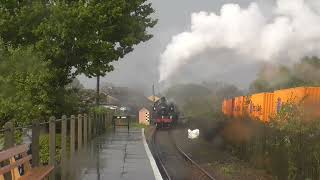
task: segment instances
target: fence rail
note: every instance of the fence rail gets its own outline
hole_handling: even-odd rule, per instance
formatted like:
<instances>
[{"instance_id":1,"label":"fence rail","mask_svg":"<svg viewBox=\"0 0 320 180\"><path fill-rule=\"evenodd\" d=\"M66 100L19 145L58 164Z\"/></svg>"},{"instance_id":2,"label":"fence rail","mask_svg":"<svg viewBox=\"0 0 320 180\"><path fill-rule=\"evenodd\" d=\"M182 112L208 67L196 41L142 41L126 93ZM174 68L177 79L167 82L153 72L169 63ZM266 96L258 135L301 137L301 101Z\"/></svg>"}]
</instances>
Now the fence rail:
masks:
<instances>
[{"instance_id":1,"label":"fence rail","mask_svg":"<svg viewBox=\"0 0 320 180\"><path fill-rule=\"evenodd\" d=\"M45 125L49 125L49 160L48 165L61 166L61 179L63 180L67 179L67 169L68 167L67 160L72 160L74 157L74 153L82 150L87 147L88 143L95 137L105 132L107 128L112 122L112 112L105 113L95 113L72 115L68 118L67 116L63 115L60 119L56 119L53 115L48 121L40 123L39 120L34 120L30 126L18 127L14 127L13 122L7 122L4 126L0 131L0 132L4 133L4 150L15 146L15 131L20 130L27 128L31 128L32 134L31 142L32 162L32 166L36 167L41 165L40 160L40 132L41 126ZM57 123L61 123L59 131L61 135L61 159L60 164L57 163L56 154L56 147ZM49 179L52 180L56 178L56 168L50 175ZM68 159L68 157L68 150L70 155ZM68 138L69 140L69 148L68 145Z\"/></svg>"}]
</instances>

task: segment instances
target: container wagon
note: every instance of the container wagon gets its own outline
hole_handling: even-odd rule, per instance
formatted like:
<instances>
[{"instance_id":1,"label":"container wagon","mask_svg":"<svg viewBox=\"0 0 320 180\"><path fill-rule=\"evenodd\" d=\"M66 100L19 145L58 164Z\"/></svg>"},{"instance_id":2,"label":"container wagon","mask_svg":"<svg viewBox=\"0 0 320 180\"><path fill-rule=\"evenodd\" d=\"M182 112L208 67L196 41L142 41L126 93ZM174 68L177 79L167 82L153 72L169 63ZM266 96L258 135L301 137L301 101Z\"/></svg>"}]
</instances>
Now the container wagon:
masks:
<instances>
[{"instance_id":1,"label":"container wagon","mask_svg":"<svg viewBox=\"0 0 320 180\"><path fill-rule=\"evenodd\" d=\"M234 101L233 99L225 99L223 102L222 107L222 111L226 116L231 117L232 117L233 113Z\"/></svg>"},{"instance_id":2,"label":"container wagon","mask_svg":"<svg viewBox=\"0 0 320 180\"><path fill-rule=\"evenodd\" d=\"M257 94L254 94L249 97L249 103L247 111L250 117L254 119L258 119L262 121L267 122L270 120L270 117L273 113L273 106L274 94L272 93L261 93Z\"/></svg>"},{"instance_id":3,"label":"container wagon","mask_svg":"<svg viewBox=\"0 0 320 180\"><path fill-rule=\"evenodd\" d=\"M238 96L240 97L235 97L234 100L233 113L233 117L238 118L243 117L245 114L246 108L245 110L247 97L245 96Z\"/></svg>"},{"instance_id":4,"label":"container wagon","mask_svg":"<svg viewBox=\"0 0 320 180\"><path fill-rule=\"evenodd\" d=\"M251 118L260 120L266 122L270 122L270 117L275 115L280 112L284 104L291 103L300 106L305 114L312 118L316 117L320 117L320 87L299 87L295 88L285 89L275 91L272 93L263 93L253 94L247 97L245 96L236 97L232 99L223 100L222 110L225 115L236 118L243 117L246 112Z\"/></svg>"},{"instance_id":5,"label":"container wagon","mask_svg":"<svg viewBox=\"0 0 320 180\"><path fill-rule=\"evenodd\" d=\"M274 106L273 111L276 115L279 112L284 104L289 103L295 104L300 106L304 112L310 115L320 117L320 87L299 87L297 88L292 88L288 89L278 90L274 92Z\"/></svg>"}]
</instances>

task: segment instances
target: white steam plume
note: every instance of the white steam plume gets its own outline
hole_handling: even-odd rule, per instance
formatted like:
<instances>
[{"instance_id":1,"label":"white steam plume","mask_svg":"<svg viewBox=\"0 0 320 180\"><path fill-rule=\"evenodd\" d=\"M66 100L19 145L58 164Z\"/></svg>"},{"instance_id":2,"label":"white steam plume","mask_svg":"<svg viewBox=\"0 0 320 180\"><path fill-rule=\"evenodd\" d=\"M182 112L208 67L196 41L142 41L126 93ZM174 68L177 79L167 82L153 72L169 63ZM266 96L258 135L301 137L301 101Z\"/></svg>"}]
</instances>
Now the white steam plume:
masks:
<instances>
[{"instance_id":1,"label":"white steam plume","mask_svg":"<svg viewBox=\"0 0 320 180\"><path fill-rule=\"evenodd\" d=\"M174 36L161 55L160 69L160 82L168 79L172 74L193 57L208 50L217 49L229 49L240 55L248 56L252 59L267 61L278 61L282 59L297 60L304 56L311 55L320 55L320 8L318 0L277 0L276 6L273 9L272 15L267 16L263 14L258 3L251 3L247 8L243 9L237 4L227 4L222 7L219 14L205 12L193 13L191 17L191 30Z\"/></svg>"}]
</instances>

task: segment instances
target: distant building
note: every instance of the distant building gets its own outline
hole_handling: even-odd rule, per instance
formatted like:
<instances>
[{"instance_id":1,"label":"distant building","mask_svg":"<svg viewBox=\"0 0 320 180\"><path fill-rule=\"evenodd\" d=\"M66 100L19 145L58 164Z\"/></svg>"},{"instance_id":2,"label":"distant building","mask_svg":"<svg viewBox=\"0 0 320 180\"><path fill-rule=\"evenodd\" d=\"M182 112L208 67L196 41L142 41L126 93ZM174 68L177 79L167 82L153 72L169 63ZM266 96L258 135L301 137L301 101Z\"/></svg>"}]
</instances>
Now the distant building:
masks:
<instances>
[{"instance_id":1,"label":"distant building","mask_svg":"<svg viewBox=\"0 0 320 180\"><path fill-rule=\"evenodd\" d=\"M148 99L152 102L157 102L160 98L156 96L149 96Z\"/></svg>"},{"instance_id":2,"label":"distant building","mask_svg":"<svg viewBox=\"0 0 320 180\"><path fill-rule=\"evenodd\" d=\"M144 108L142 108L139 112L139 124L151 125L150 124L150 113L148 109Z\"/></svg>"},{"instance_id":3,"label":"distant building","mask_svg":"<svg viewBox=\"0 0 320 180\"><path fill-rule=\"evenodd\" d=\"M101 93L100 96L100 104L107 105L112 105L119 104L120 101L118 101L120 100L110 95L104 94L106 93Z\"/></svg>"}]
</instances>

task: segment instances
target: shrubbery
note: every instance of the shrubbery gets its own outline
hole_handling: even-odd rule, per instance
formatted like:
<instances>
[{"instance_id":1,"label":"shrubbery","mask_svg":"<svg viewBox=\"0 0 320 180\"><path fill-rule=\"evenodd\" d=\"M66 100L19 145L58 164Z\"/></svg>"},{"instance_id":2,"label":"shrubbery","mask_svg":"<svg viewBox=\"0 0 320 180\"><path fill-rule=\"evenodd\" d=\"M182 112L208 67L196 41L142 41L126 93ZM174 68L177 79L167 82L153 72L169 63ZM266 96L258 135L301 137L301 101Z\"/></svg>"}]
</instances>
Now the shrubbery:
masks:
<instances>
[{"instance_id":1,"label":"shrubbery","mask_svg":"<svg viewBox=\"0 0 320 180\"><path fill-rule=\"evenodd\" d=\"M43 164L47 164L49 161L49 135L45 134L47 135L41 135L40 138L40 143L39 141L40 149L40 162ZM60 135L56 135L56 160L59 161L61 160L61 152L60 154L61 148L61 137Z\"/></svg>"},{"instance_id":2,"label":"shrubbery","mask_svg":"<svg viewBox=\"0 0 320 180\"><path fill-rule=\"evenodd\" d=\"M237 124L234 129L230 130L234 133L231 137L245 137L238 141L233 138L226 138L229 144L231 144L230 149L235 155L242 159L250 162L257 167L267 170L271 174L277 179L317 179L320 175L320 131L320 121L316 118L310 119L310 115L304 114L303 110L299 106L289 103L284 106L277 116L273 117L270 123L266 124L253 120L235 120L227 124L225 129L230 128L231 124ZM228 135L228 131L224 133Z\"/></svg>"},{"instance_id":3,"label":"shrubbery","mask_svg":"<svg viewBox=\"0 0 320 180\"><path fill-rule=\"evenodd\" d=\"M49 161L49 136L48 134L44 134L40 136L39 144L40 146L40 162L43 164L47 164ZM56 151L55 160L58 162L62 161L61 160L61 149L62 151L61 144L61 136L60 134L56 134ZM67 152L69 152L70 142L68 137L67 140Z\"/></svg>"}]
</instances>

